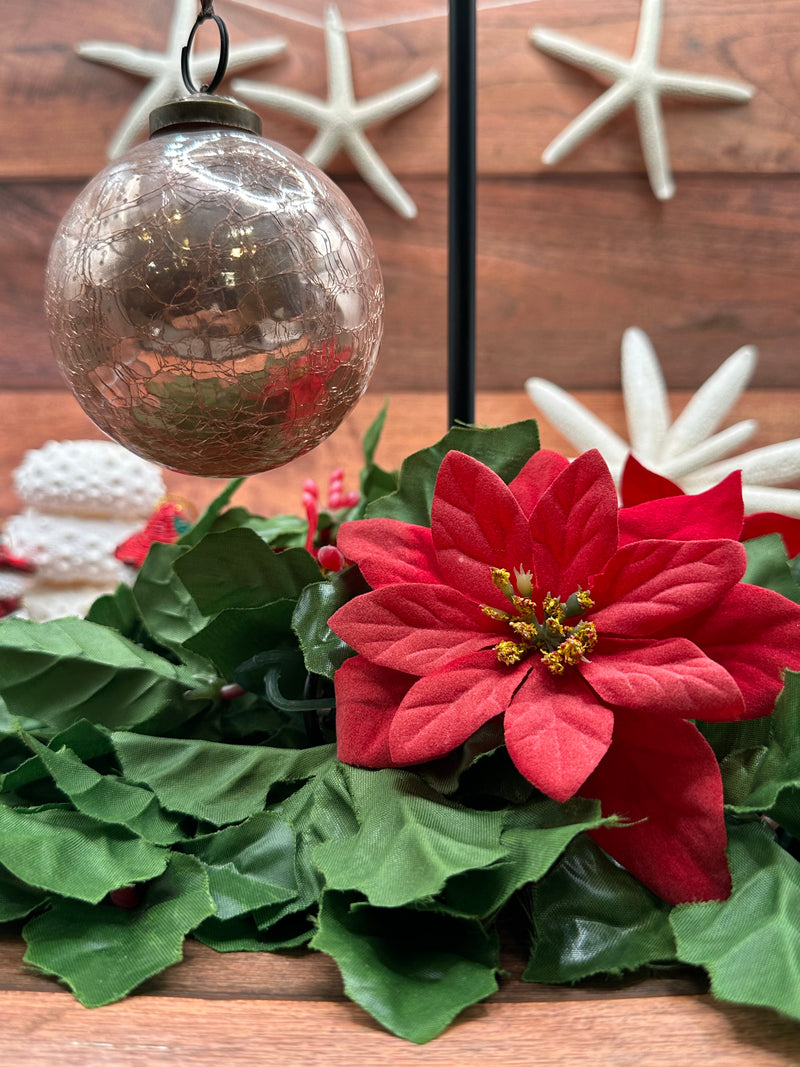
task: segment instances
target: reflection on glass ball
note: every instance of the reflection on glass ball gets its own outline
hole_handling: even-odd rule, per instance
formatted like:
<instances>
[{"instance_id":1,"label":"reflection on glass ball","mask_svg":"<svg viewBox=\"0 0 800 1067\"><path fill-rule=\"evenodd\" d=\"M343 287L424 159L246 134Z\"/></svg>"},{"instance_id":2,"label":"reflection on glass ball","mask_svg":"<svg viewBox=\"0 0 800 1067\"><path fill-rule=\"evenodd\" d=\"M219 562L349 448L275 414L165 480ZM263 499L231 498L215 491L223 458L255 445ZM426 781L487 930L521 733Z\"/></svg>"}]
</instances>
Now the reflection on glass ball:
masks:
<instances>
[{"instance_id":1,"label":"reflection on glass ball","mask_svg":"<svg viewBox=\"0 0 800 1067\"><path fill-rule=\"evenodd\" d=\"M83 409L101 429L132 451L160 465L188 473L226 477L272 469L310 450L332 433L364 391L376 359L382 331L383 290L379 266L367 228L343 193L321 172L291 151L243 130L218 128L164 133L139 146L101 172L78 197L59 226L48 262L45 302L55 357Z\"/></svg>"}]
</instances>

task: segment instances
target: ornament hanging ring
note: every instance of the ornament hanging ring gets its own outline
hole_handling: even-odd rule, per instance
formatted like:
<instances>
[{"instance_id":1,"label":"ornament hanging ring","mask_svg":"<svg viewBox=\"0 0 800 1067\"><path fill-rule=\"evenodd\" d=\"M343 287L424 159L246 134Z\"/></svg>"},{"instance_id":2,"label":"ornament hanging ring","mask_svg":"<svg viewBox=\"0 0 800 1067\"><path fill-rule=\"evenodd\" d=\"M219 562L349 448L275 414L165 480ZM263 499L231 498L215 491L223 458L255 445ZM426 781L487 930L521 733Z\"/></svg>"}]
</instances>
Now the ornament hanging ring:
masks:
<instances>
[{"instance_id":1,"label":"ornament hanging ring","mask_svg":"<svg viewBox=\"0 0 800 1067\"><path fill-rule=\"evenodd\" d=\"M217 88L224 76L227 68L229 53L229 37L226 25L220 16L216 15L213 10L213 0L203 0L202 9L195 22L186 44L181 50L181 73L184 84L189 92L194 93L198 92L211 93ZM199 91L192 81L189 66L189 59L195 35L200 25L209 19L213 20L217 26L220 38L220 52L218 65L212 80L208 85L202 85Z\"/></svg>"}]
</instances>

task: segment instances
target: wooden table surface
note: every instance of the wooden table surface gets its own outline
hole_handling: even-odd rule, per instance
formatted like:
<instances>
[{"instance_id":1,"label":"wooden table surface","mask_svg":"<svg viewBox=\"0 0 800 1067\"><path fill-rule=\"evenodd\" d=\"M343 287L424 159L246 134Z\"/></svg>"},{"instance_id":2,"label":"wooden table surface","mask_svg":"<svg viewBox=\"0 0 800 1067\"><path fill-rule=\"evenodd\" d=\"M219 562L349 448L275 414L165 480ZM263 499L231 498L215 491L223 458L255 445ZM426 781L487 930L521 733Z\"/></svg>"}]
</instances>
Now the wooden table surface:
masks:
<instances>
[{"instance_id":1,"label":"wooden table surface","mask_svg":"<svg viewBox=\"0 0 800 1067\"><path fill-rule=\"evenodd\" d=\"M524 946L511 947L504 962L509 974L493 999L466 1010L442 1037L425 1046L415 1046L388 1035L362 1009L346 1000L335 964L322 955L219 954L187 941L184 962L146 984L124 1002L100 1009L85 1010L57 983L22 966L24 946L16 926L0 927L0 1049L5 1063L67 1067L182 1064L332 1065L411 1064L596 1065L746 1065L800 1064L800 1024L766 1011L715 1002L696 975L622 982L574 989L523 984L517 978L523 964ZM0 392L0 516L18 509L9 477L25 451L52 439L98 436L71 398L62 392ZM266 513L298 510L302 481L311 475L324 484L331 467L345 466L351 487L356 484L361 436L382 404L382 397L368 395L331 440L290 467L253 478L241 489L238 501ZM395 395L377 460L387 467L396 466L404 455L437 439L445 430L446 402L440 394ZM758 445L798 436L797 396L783 391L748 393L735 413L760 419ZM533 407L522 392L480 395L476 421L495 425L531 416ZM625 423L619 395L597 392L581 397L592 409L621 431ZM169 474L170 487L202 505L220 488L220 484ZM566 448L558 434L542 426L544 445ZM686 394L675 397L679 408Z\"/></svg>"}]
</instances>

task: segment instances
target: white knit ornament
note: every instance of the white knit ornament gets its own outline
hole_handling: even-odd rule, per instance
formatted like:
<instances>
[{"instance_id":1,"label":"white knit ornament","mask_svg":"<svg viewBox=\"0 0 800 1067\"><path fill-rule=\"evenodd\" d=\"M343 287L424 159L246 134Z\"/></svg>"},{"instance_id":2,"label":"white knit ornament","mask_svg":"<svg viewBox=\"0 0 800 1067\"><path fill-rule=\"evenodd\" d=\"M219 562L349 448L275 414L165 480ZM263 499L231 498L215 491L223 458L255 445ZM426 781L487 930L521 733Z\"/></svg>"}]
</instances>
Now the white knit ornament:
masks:
<instances>
[{"instance_id":1,"label":"white knit ornament","mask_svg":"<svg viewBox=\"0 0 800 1067\"><path fill-rule=\"evenodd\" d=\"M159 469L112 442L102 441L50 441L39 449L27 452L21 464L14 473L14 484L17 493L24 503L40 511L77 516L147 519L165 493L165 486Z\"/></svg>"},{"instance_id":2,"label":"white knit ornament","mask_svg":"<svg viewBox=\"0 0 800 1067\"><path fill-rule=\"evenodd\" d=\"M127 576L124 566L114 555L115 549L141 526L139 520L96 519L62 515L51 515L29 507L23 512L8 519L5 528L5 536L11 550L14 554L30 561L36 566L37 582L74 585L78 583L87 583L95 585L117 584Z\"/></svg>"}]
</instances>

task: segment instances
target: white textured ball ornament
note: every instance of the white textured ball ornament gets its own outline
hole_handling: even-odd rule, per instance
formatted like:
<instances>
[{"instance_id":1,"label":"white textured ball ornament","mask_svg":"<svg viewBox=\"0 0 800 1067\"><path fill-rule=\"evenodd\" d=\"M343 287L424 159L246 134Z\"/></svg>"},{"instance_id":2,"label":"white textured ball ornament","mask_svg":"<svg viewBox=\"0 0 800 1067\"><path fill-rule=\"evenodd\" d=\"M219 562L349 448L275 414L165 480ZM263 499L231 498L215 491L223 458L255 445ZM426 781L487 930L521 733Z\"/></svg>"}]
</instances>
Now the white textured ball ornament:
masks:
<instances>
[{"instance_id":1,"label":"white textured ball ornament","mask_svg":"<svg viewBox=\"0 0 800 1067\"><path fill-rule=\"evenodd\" d=\"M366 388L377 356L382 330L383 290L379 264L366 226L342 192L323 173L297 155L258 136L250 122L258 117L233 101L205 96L158 109L151 117L152 137L98 174L68 210L53 241L44 298L55 356L80 405L99 427L130 450L163 466L193 474L227 476L270 470L310 450L335 429Z\"/></svg>"}]
</instances>

